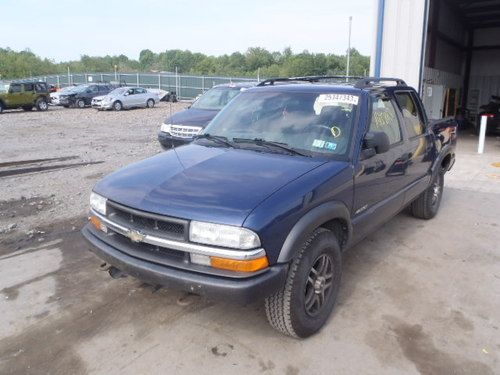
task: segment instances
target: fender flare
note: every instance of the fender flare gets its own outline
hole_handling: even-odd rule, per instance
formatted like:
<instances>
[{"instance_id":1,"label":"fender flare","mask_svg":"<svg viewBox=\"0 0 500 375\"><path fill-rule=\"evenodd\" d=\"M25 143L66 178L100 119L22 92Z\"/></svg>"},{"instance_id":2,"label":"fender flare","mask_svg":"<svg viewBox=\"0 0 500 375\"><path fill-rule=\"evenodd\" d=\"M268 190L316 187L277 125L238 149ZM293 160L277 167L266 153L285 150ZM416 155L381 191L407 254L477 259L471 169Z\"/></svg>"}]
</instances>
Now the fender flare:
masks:
<instances>
[{"instance_id":1,"label":"fender flare","mask_svg":"<svg viewBox=\"0 0 500 375\"><path fill-rule=\"evenodd\" d=\"M322 204L312 209L299 219L290 231L283 244L278 259L277 263L284 263L288 262L294 258L300 247L307 239L314 230L329 221L336 219L344 220L347 225L348 234L346 243L348 243L352 236L352 226L349 211L345 204L339 201L331 201Z\"/></svg>"},{"instance_id":2,"label":"fender flare","mask_svg":"<svg viewBox=\"0 0 500 375\"><path fill-rule=\"evenodd\" d=\"M449 144L443 147L439 153L438 157L435 159L431 168L431 176L434 177L441 169L441 164L444 159L449 155L454 159L453 146Z\"/></svg>"}]
</instances>

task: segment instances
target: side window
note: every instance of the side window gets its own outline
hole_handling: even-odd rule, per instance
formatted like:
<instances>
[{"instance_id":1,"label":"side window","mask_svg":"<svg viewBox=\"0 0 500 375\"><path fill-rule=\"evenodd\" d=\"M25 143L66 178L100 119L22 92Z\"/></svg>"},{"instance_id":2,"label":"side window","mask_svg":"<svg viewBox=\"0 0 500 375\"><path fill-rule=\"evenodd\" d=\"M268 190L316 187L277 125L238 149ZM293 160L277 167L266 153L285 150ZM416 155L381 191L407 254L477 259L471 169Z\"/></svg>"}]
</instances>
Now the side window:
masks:
<instances>
[{"instance_id":1,"label":"side window","mask_svg":"<svg viewBox=\"0 0 500 375\"><path fill-rule=\"evenodd\" d=\"M31 83L25 83L24 86L24 91L26 92L33 91L34 89L34 85Z\"/></svg>"},{"instance_id":2,"label":"side window","mask_svg":"<svg viewBox=\"0 0 500 375\"><path fill-rule=\"evenodd\" d=\"M372 114L369 129L371 131L383 132L387 134L391 145L400 142L402 139L400 127L398 119L394 105L392 101L388 99L377 97L373 97L372 102Z\"/></svg>"},{"instance_id":3,"label":"side window","mask_svg":"<svg viewBox=\"0 0 500 375\"><path fill-rule=\"evenodd\" d=\"M11 84L10 87L9 91L12 93L17 93L21 92L21 85L19 84Z\"/></svg>"},{"instance_id":4,"label":"side window","mask_svg":"<svg viewBox=\"0 0 500 375\"><path fill-rule=\"evenodd\" d=\"M137 94L142 94L146 93L145 89L141 88L137 88L135 89Z\"/></svg>"},{"instance_id":5,"label":"side window","mask_svg":"<svg viewBox=\"0 0 500 375\"><path fill-rule=\"evenodd\" d=\"M99 87L99 91L104 92L110 91L108 90L110 89L106 86L97 86Z\"/></svg>"},{"instance_id":6,"label":"side window","mask_svg":"<svg viewBox=\"0 0 500 375\"><path fill-rule=\"evenodd\" d=\"M36 83L35 86L35 90L38 94L39 93L47 92L47 86L44 84L40 83Z\"/></svg>"},{"instance_id":7,"label":"side window","mask_svg":"<svg viewBox=\"0 0 500 375\"><path fill-rule=\"evenodd\" d=\"M418 136L424 133L425 131L424 121L415 101L410 92L396 92L395 95L397 101L401 109L403 115L404 121L404 125L409 137L413 137Z\"/></svg>"},{"instance_id":8,"label":"side window","mask_svg":"<svg viewBox=\"0 0 500 375\"><path fill-rule=\"evenodd\" d=\"M94 93L98 92L98 87L96 86L91 86L90 89L92 93Z\"/></svg>"}]
</instances>

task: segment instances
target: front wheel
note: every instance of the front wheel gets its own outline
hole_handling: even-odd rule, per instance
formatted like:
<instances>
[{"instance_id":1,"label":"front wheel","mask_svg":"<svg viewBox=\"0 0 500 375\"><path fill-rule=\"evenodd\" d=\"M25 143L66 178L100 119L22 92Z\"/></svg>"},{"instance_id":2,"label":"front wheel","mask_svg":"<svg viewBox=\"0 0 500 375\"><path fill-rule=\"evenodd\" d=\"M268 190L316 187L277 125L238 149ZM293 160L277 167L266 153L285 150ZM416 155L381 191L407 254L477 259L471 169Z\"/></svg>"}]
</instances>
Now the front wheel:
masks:
<instances>
[{"instance_id":1,"label":"front wheel","mask_svg":"<svg viewBox=\"0 0 500 375\"><path fill-rule=\"evenodd\" d=\"M430 186L422 193L418 196L416 200L412 202L410 206L410 210L413 216L418 218L427 220L435 217L439 209L443 191L444 183L444 174L438 171L433 178Z\"/></svg>"},{"instance_id":2,"label":"front wheel","mask_svg":"<svg viewBox=\"0 0 500 375\"><path fill-rule=\"evenodd\" d=\"M113 109L116 111L121 111L123 107L121 102L119 101L117 101L113 103Z\"/></svg>"},{"instance_id":3,"label":"front wheel","mask_svg":"<svg viewBox=\"0 0 500 375\"><path fill-rule=\"evenodd\" d=\"M152 99L148 99L146 104L147 108L153 108L155 104L155 101Z\"/></svg>"},{"instance_id":4,"label":"front wheel","mask_svg":"<svg viewBox=\"0 0 500 375\"><path fill-rule=\"evenodd\" d=\"M36 109L39 111L46 111L48 109L48 105L47 101L43 98L39 98L36 102Z\"/></svg>"},{"instance_id":5,"label":"front wheel","mask_svg":"<svg viewBox=\"0 0 500 375\"><path fill-rule=\"evenodd\" d=\"M283 289L265 299L265 307L267 318L272 327L289 336L304 338L309 336L321 329L329 317L334 306L340 286L342 262L340 246L333 232L323 228L317 228L303 245L297 257L293 260Z\"/></svg>"},{"instance_id":6,"label":"front wheel","mask_svg":"<svg viewBox=\"0 0 500 375\"><path fill-rule=\"evenodd\" d=\"M81 109L84 108L85 108L85 101L82 99L78 99L75 104L76 104L77 107Z\"/></svg>"}]
</instances>

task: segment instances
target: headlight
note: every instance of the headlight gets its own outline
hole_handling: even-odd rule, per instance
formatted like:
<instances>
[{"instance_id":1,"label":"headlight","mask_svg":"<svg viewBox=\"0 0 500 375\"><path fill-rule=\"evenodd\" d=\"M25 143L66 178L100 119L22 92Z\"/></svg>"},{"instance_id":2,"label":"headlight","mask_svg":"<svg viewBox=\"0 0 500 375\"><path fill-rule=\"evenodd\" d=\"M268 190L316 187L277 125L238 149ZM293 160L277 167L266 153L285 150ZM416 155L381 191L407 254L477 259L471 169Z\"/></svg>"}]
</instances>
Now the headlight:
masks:
<instances>
[{"instance_id":1,"label":"headlight","mask_svg":"<svg viewBox=\"0 0 500 375\"><path fill-rule=\"evenodd\" d=\"M217 224L194 221L190 222L190 230L189 237L190 241L199 243L239 249L252 249L260 246L260 240L257 234L248 229L240 227Z\"/></svg>"},{"instance_id":2,"label":"headlight","mask_svg":"<svg viewBox=\"0 0 500 375\"><path fill-rule=\"evenodd\" d=\"M172 126L171 124L167 124L163 123L161 126L161 131L163 132L170 133L171 131L171 126Z\"/></svg>"},{"instance_id":3,"label":"headlight","mask_svg":"<svg viewBox=\"0 0 500 375\"><path fill-rule=\"evenodd\" d=\"M90 207L97 212L103 214L101 215L106 215L106 205L107 199L93 192L91 192L90 197Z\"/></svg>"}]
</instances>

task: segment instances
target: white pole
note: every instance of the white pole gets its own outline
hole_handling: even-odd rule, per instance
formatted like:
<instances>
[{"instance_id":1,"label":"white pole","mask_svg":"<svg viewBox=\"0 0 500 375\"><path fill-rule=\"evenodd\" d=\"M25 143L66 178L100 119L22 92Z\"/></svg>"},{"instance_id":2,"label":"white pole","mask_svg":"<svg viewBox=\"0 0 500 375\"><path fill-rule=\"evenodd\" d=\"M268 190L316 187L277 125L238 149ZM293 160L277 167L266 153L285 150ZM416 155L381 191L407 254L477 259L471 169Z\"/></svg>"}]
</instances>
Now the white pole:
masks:
<instances>
[{"instance_id":1,"label":"white pole","mask_svg":"<svg viewBox=\"0 0 500 375\"><path fill-rule=\"evenodd\" d=\"M71 84L70 79L70 68L68 65L67 69L68 81L68 86L72 85Z\"/></svg>"},{"instance_id":2,"label":"white pole","mask_svg":"<svg viewBox=\"0 0 500 375\"><path fill-rule=\"evenodd\" d=\"M161 74L158 74L158 89L161 90Z\"/></svg>"},{"instance_id":3,"label":"white pole","mask_svg":"<svg viewBox=\"0 0 500 375\"><path fill-rule=\"evenodd\" d=\"M350 59L351 41L351 32L352 20L352 16L349 17L349 22L348 41L347 59L346 70L346 83L348 80L347 76L348 78L350 71Z\"/></svg>"},{"instance_id":4,"label":"white pole","mask_svg":"<svg viewBox=\"0 0 500 375\"><path fill-rule=\"evenodd\" d=\"M481 115L480 130L479 135L478 154L482 154L484 151L485 138L486 134L486 129L488 116L483 115L482 117Z\"/></svg>"},{"instance_id":5,"label":"white pole","mask_svg":"<svg viewBox=\"0 0 500 375\"><path fill-rule=\"evenodd\" d=\"M257 82L260 82L260 68L259 66L257 73Z\"/></svg>"},{"instance_id":6,"label":"white pole","mask_svg":"<svg viewBox=\"0 0 500 375\"><path fill-rule=\"evenodd\" d=\"M136 82L136 86L139 87L139 73L137 72Z\"/></svg>"}]
</instances>

